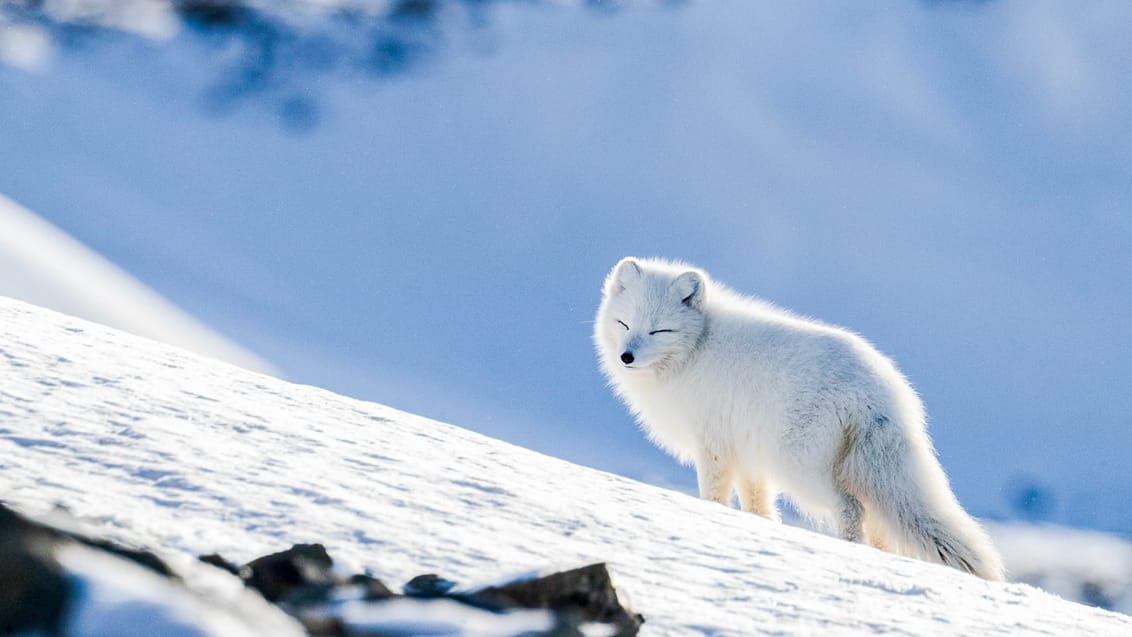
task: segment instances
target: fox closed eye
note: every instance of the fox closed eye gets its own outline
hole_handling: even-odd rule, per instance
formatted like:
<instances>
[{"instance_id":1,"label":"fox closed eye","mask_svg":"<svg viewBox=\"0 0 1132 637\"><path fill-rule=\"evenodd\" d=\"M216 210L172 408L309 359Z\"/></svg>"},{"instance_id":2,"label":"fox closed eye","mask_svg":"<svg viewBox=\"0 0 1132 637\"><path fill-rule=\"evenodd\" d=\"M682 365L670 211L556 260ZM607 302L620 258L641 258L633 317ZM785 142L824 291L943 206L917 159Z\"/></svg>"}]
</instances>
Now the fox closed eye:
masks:
<instances>
[{"instance_id":1,"label":"fox closed eye","mask_svg":"<svg viewBox=\"0 0 1132 637\"><path fill-rule=\"evenodd\" d=\"M630 329L628 325L622 321L620 320L615 321L618 323L627 330L629 330Z\"/></svg>"},{"instance_id":2,"label":"fox closed eye","mask_svg":"<svg viewBox=\"0 0 1132 637\"><path fill-rule=\"evenodd\" d=\"M649 332L649 335L653 335L663 333L675 333L676 331L677 330L669 329L660 329Z\"/></svg>"}]
</instances>

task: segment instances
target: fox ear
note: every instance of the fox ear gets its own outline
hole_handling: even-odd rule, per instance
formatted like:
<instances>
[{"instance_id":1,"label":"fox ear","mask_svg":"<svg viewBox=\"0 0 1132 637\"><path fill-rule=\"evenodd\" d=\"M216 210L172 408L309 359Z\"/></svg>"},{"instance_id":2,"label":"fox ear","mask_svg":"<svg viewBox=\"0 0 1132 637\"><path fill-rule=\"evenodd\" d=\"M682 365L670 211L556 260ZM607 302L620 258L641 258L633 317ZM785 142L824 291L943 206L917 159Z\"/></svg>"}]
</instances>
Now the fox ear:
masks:
<instances>
[{"instance_id":1,"label":"fox ear","mask_svg":"<svg viewBox=\"0 0 1132 637\"><path fill-rule=\"evenodd\" d=\"M610 290L615 293L620 291L638 282L642 276L642 271L638 262L634 259L630 257L624 258L615 266L610 279L611 283Z\"/></svg>"},{"instance_id":2,"label":"fox ear","mask_svg":"<svg viewBox=\"0 0 1132 637\"><path fill-rule=\"evenodd\" d=\"M697 310L702 310L705 296L704 278L698 273L693 271L688 271L677 277L672 283L669 288L673 296L680 299L681 303Z\"/></svg>"}]
</instances>

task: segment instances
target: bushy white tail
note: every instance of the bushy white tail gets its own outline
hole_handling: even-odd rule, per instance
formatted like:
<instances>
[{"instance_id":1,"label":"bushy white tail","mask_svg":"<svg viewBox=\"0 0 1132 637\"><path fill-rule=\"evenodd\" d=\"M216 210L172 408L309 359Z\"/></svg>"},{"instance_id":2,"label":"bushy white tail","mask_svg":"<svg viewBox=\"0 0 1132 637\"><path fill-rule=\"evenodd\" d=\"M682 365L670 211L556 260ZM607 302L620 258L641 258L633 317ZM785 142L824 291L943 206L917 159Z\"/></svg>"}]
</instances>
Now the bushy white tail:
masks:
<instances>
[{"instance_id":1,"label":"bushy white tail","mask_svg":"<svg viewBox=\"0 0 1132 637\"><path fill-rule=\"evenodd\" d=\"M1000 581L1004 579L1004 569L1000 558L984 530L956 504L954 510L942 512L904 510L885 516L893 552L912 557L944 564L989 580Z\"/></svg>"},{"instance_id":2,"label":"bushy white tail","mask_svg":"<svg viewBox=\"0 0 1132 637\"><path fill-rule=\"evenodd\" d=\"M946 565L989 580L1000 581L1004 579L1004 568L1000 557L987 534L975 520L965 512L951 491L948 481L925 436L922 441L881 435L863 441L862 447L845 458L847 485L865 507L864 529L870 541L879 547L897 554Z\"/></svg>"}]
</instances>

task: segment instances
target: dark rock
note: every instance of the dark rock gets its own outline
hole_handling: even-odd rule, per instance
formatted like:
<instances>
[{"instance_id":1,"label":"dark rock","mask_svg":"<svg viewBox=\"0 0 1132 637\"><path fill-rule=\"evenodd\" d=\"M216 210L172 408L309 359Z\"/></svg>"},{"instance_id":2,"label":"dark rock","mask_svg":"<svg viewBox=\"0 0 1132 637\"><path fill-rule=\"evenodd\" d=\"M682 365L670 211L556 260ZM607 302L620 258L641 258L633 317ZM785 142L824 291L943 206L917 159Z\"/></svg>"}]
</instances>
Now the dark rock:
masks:
<instances>
[{"instance_id":1,"label":"dark rock","mask_svg":"<svg viewBox=\"0 0 1132 637\"><path fill-rule=\"evenodd\" d=\"M502 605L508 605L526 608L547 608L565 615L578 623L597 622L611 624L617 627L617 635L635 635L644 620L641 615L628 612L620 603L605 564L599 563L580 568L556 573L539 578L519 581L501 586L482 589L470 595L471 598Z\"/></svg>"},{"instance_id":2,"label":"dark rock","mask_svg":"<svg viewBox=\"0 0 1132 637\"><path fill-rule=\"evenodd\" d=\"M163 576L173 579L179 578L166 563L151 552L142 550L128 548L106 540L96 539L71 533L64 533L67 537L87 546L107 552L135 563L151 570Z\"/></svg>"},{"instance_id":3,"label":"dark rock","mask_svg":"<svg viewBox=\"0 0 1132 637\"><path fill-rule=\"evenodd\" d=\"M349 584L362 587L363 591L363 600L370 601L388 599L396 594L379 580L367 574L357 574L348 579Z\"/></svg>"},{"instance_id":4,"label":"dark rock","mask_svg":"<svg viewBox=\"0 0 1132 637\"><path fill-rule=\"evenodd\" d=\"M39 633L47 635L61 635L73 586L52 555L54 543L43 534L23 525L20 518L0 504L0 634L27 633Z\"/></svg>"},{"instance_id":5,"label":"dark rock","mask_svg":"<svg viewBox=\"0 0 1132 637\"><path fill-rule=\"evenodd\" d=\"M259 591L268 601L277 602L285 597L306 587L324 585L333 581L330 572L332 561L322 544L295 544L288 550L258 558L240 568L239 573L245 584Z\"/></svg>"},{"instance_id":6,"label":"dark rock","mask_svg":"<svg viewBox=\"0 0 1132 637\"><path fill-rule=\"evenodd\" d=\"M413 578L407 583L403 587L404 594L411 597L428 598L432 598L444 596L456 586L455 582L443 578L435 574L424 574Z\"/></svg>"},{"instance_id":7,"label":"dark rock","mask_svg":"<svg viewBox=\"0 0 1132 637\"><path fill-rule=\"evenodd\" d=\"M353 637L354 633L347 629L346 625L338 617L304 615L298 618L306 631L313 637Z\"/></svg>"},{"instance_id":8,"label":"dark rock","mask_svg":"<svg viewBox=\"0 0 1132 637\"><path fill-rule=\"evenodd\" d=\"M57 546L76 543L84 549L109 553L166 576L171 569L150 552L140 551L25 518L0 504L0 634L24 633L63 637L75 585L54 557ZM554 613L555 626L543 634L555 637L582 637L593 624L603 624L608 634L635 636L644 619L621 606L604 563L468 592L456 592L456 583L433 573L415 577L403 586L404 596L414 598L423 627L432 619L449 617L452 601L477 607L481 612L502 613L516 609L546 609ZM297 544L287 550L258 558L238 568L218 554L203 555L199 560L239 576L249 588L254 589L303 624L308 633L317 637L372 637L375 633L346 624L340 615L343 602L360 603L380 614L381 605L392 599L403 598L369 573L340 578L331 572L333 561L322 544ZM169 579L183 586L186 582L172 575ZM270 625L257 634L274 634Z\"/></svg>"},{"instance_id":9,"label":"dark rock","mask_svg":"<svg viewBox=\"0 0 1132 637\"><path fill-rule=\"evenodd\" d=\"M0 504L0 526L5 526L10 529L16 529L27 534L57 540L68 539L88 547L108 552L114 555L131 561L167 577L176 577L171 569L159 558L151 552L125 547L108 540L90 537L77 532L31 520L20 515Z\"/></svg>"},{"instance_id":10,"label":"dark rock","mask_svg":"<svg viewBox=\"0 0 1132 637\"><path fill-rule=\"evenodd\" d=\"M171 585L196 598L198 604L221 607L212 609L244 623L247 635L280 635L298 628L284 615L285 609L267 609L247 596L231 600L214 597L208 590L193 588L152 553L125 547L103 539L93 538L73 530L70 522L60 526L20 515L0 503L0 635L13 634L41 635L45 637L65 637L73 613L93 601L76 597L76 592L85 576L68 573L56 556L62 548L86 559L98 554L115 558L122 563L113 577L148 579L152 572L164 577ZM297 547L310 563L329 566L329 558L321 547ZM118 602L128 604L137 601L136 611L146 608L161 608L165 600L127 598ZM217 554L201 559L231 572L236 569ZM128 634L147 634L145 625L136 625ZM167 601L172 608L184 602L174 598ZM144 612L137 621L146 622Z\"/></svg>"},{"instance_id":11,"label":"dark rock","mask_svg":"<svg viewBox=\"0 0 1132 637\"><path fill-rule=\"evenodd\" d=\"M219 568L228 572L233 575L239 575L239 568L233 563L226 560L220 555L216 553L198 556L198 560L202 562Z\"/></svg>"},{"instance_id":12,"label":"dark rock","mask_svg":"<svg viewBox=\"0 0 1132 637\"><path fill-rule=\"evenodd\" d=\"M128 548L103 539L93 538L74 531L27 518L0 503L0 634L25 631L39 631L48 635L61 634L74 586L54 557L55 547L69 542L114 555L170 578L177 579L168 566L159 558L150 552Z\"/></svg>"}]
</instances>

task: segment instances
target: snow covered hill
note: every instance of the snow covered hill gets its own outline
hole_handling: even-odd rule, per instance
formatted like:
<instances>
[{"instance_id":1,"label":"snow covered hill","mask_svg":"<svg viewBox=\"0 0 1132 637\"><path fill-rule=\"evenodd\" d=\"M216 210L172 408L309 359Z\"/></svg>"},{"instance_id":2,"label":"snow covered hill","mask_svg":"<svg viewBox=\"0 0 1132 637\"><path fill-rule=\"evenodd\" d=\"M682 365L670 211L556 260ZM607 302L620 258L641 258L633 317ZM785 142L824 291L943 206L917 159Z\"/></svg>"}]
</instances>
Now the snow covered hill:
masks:
<instances>
[{"instance_id":1,"label":"snow covered hill","mask_svg":"<svg viewBox=\"0 0 1132 637\"><path fill-rule=\"evenodd\" d=\"M1132 333L1114 318L1132 313L1132 188L1132 82L1124 81L1132 54L1132 2L908 1L877 3L524 0L486 1L249 0L242 3L283 17L272 22L224 22L208 35L189 28L162 44L124 35L62 32L55 60L36 73L0 66L0 189L298 380L446 420L520 445L649 482L694 487L694 476L640 437L596 373L589 328L604 273L625 254L688 259L740 290L860 332L897 361L926 400L933 438L960 498L976 514L1001 519L1019 517L1132 534L1132 438L1127 433L1132 404ZM326 32L309 9L341 5L389 8L467 7L469 20L429 22L419 37L434 54L396 77L372 73L373 54L414 50L388 41L384 25ZM205 12L228 2L0 2L0 13L78 14L90 23L94 8L172 6ZM279 123L288 111L309 123L303 135ZM624 11L574 9L614 5Z\"/></svg>"},{"instance_id":2,"label":"snow covered hill","mask_svg":"<svg viewBox=\"0 0 1132 637\"><path fill-rule=\"evenodd\" d=\"M949 569L895 557L796 528L778 525L683 495L551 458L448 425L309 387L292 384L12 300L0 299L0 497L25 511L38 512L56 503L68 506L92 531L175 555L217 551L239 561L302 541L323 541L333 555L395 583L428 569L466 583L545 566L608 561L628 602L647 618L646 634L1120 634L1132 633L1131 618L1074 604L1022 584L991 584Z\"/></svg>"}]
</instances>

